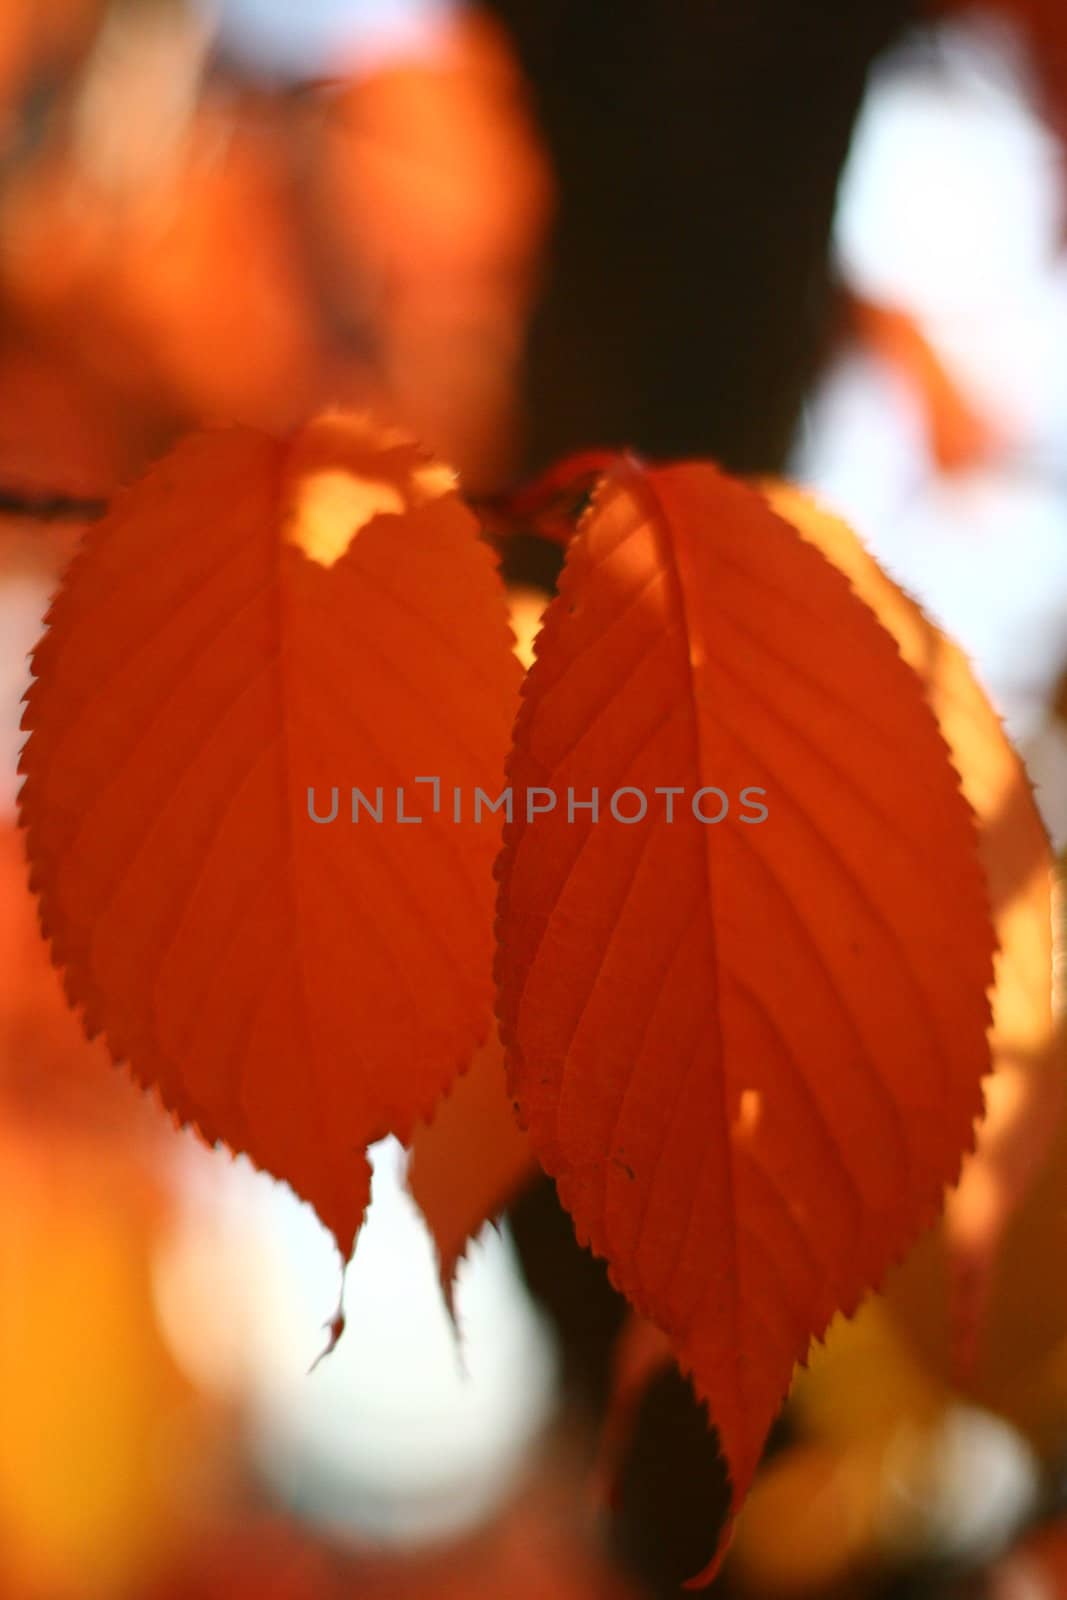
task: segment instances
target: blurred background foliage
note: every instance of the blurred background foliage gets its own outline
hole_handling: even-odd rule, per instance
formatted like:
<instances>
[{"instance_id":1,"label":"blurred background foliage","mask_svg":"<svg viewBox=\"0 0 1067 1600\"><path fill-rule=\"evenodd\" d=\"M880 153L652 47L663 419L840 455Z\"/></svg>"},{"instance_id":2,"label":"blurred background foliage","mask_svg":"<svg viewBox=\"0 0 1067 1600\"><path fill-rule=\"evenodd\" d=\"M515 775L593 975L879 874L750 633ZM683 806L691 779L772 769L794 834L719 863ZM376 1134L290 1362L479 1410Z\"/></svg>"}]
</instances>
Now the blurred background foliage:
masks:
<instances>
[{"instance_id":1,"label":"blurred background foliage","mask_svg":"<svg viewBox=\"0 0 1067 1600\"><path fill-rule=\"evenodd\" d=\"M473 1249L459 1276L460 1359L395 1146L378 1150L372 1215L346 1286L347 1331L337 1352L308 1378L337 1295L338 1265L310 1214L270 1181L182 1136L83 1039L40 942L13 819L20 694L47 597L84 524L121 484L191 425L222 419L284 429L321 404L386 406L487 495L568 450L626 444L655 456L710 453L738 472L792 472L821 490L970 653L1025 756L1057 847L1067 839L1067 284L1062 133L1067 112L1067 21L1061 0L1012 0L989 10L892 0L500 0L483 8L432 0L4 0L0 12L0 607L4 814L0 826L0 1600L168 1600L172 1597L634 1596L669 1593L706 1559L724 1494L714 1437L677 1374L659 1374L637 1400L610 1510L591 1491L624 1309L573 1237L548 1183L535 1183ZM831 1332L783 1413L720 1588L747 1596L939 1596L1047 1600L1067 1594L1067 1137L1063 1136L1010 1236L985 1362L965 1395L946 1382L938 1285L921 1248L892 1291ZM559 557L519 540L506 559L526 627Z\"/></svg>"}]
</instances>

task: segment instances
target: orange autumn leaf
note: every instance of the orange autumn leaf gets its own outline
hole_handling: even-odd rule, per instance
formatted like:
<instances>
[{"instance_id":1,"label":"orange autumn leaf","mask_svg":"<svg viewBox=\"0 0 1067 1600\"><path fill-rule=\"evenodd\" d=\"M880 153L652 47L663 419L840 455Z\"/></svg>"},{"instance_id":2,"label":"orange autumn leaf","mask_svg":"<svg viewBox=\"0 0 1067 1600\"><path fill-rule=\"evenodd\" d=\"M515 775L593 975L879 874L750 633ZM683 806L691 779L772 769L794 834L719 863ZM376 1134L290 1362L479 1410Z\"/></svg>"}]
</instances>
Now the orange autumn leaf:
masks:
<instances>
[{"instance_id":1,"label":"orange autumn leaf","mask_svg":"<svg viewBox=\"0 0 1067 1600\"><path fill-rule=\"evenodd\" d=\"M519 803L500 860L498 1010L513 1093L581 1240L602 1256L636 1310L662 1328L718 1430L738 1509L795 1366L838 1309L851 1310L933 1218L972 1138L985 1070L993 944L971 813L917 679L846 579L753 492L700 463L647 471L625 458L609 472L572 545L524 693L508 775L517 799L543 786L562 798L530 821ZM649 799L642 824L626 826L607 815L608 797L625 787ZM766 822L746 826L736 801L749 788L765 790ZM598 824L561 797L587 802L598 787L606 814ZM667 820L665 788L684 793Z\"/></svg>"},{"instance_id":2,"label":"orange autumn leaf","mask_svg":"<svg viewBox=\"0 0 1067 1600\"><path fill-rule=\"evenodd\" d=\"M317 162L309 174L332 291L354 325L370 328L376 367L391 402L422 437L459 466L465 482L491 486L507 476L518 433L519 367L551 203L551 176L509 36L484 8L458 7L442 12L411 55L353 75L324 106Z\"/></svg>"},{"instance_id":3,"label":"orange autumn leaf","mask_svg":"<svg viewBox=\"0 0 1067 1600\"><path fill-rule=\"evenodd\" d=\"M25 344L7 343L0 352L0 497L4 502L22 502L30 509L79 511L84 503L106 500L136 454L109 395L75 369ZM93 514L93 506L85 504L84 518Z\"/></svg>"},{"instance_id":4,"label":"orange autumn leaf","mask_svg":"<svg viewBox=\"0 0 1067 1600\"><path fill-rule=\"evenodd\" d=\"M772 505L841 570L896 640L904 659L918 675L961 778L961 789L977 816L979 857L985 872L997 940L990 1043L994 1073L985 1086L986 1107L974 1153L966 1158L959 1183L948 1199L941 1230L951 1321L951 1365L961 1377L974 1362L976 1344L1005 1230L1047 1158L1065 1104L1062 1046L1054 1026L1052 982L1053 866L1050 843L1026 773L964 655L882 571L850 529L797 490L780 485L768 492Z\"/></svg>"},{"instance_id":5,"label":"orange autumn leaf","mask_svg":"<svg viewBox=\"0 0 1067 1600\"><path fill-rule=\"evenodd\" d=\"M283 135L267 120L216 113L201 107L175 171L146 186L122 216L114 242L114 278L109 288L119 302L116 308L189 415L209 420L232 419L267 426L285 426L302 417L320 396L322 352L285 178Z\"/></svg>"},{"instance_id":6,"label":"orange autumn leaf","mask_svg":"<svg viewBox=\"0 0 1067 1600\"><path fill-rule=\"evenodd\" d=\"M9 138L16 118L25 111L26 91L35 87L34 79L44 72L54 75L82 52L89 41L101 8L100 0L5 0L0 12L0 141Z\"/></svg>"},{"instance_id":7,"label":"orange autumn leaf","mask_svg":"<svg viewBox=\"0 0 1067 1600\"><path fill-rule=\"evenodd\" d=\"M181 134L161 143L151 128L132 141L126 121L111 129L105 154L54 140L14 173L0 204L0 284L27 323L61 341L92 369L140 399L143 406L199 421L237 421L259 426L288 427L314 406L322 391L324 354L291 211L281 131L269 118L211 103L200 106ZM128 171L113 146L128 152Z\"/></svg>"},{"instance_id":8,"label":"orange autumn leaf","mask_svg":"<svg viewBox=\"0 0 1067 1600\"><path fill-rule=\"evenodd\" d=\"M1067 1119L1061 1117L1051 1151L1016 1211L1007 1221L1003 1242L992 1263L990 1292L976 1336L972 1362L958 1387L981 1406L1008 1419L1048 1463L1059 1469L1067 1420L1067 1276L1061 1268L1067 1256ZM942 1231L929 1233L888 1278L884 1302L908 1344L936 1377L946 1372L951 1344L951 1315Z\"/></svg>"},{"instance_id":9,"label":"orange autumn leaf","mask_svg":"<svg viewBox=\"0 0 1067 1600\"><path fill-rule=\"evenodd\" d=\"M520 1128L507 1093L502 1046L495 1028L468 1068L437 1107L431 1123L417 1127L411 1146L408 1186L425 1219L435 1245L442 1287L451 1309L454 1275L469 1243L486 1221L496 1218L538 1166L527 1136Z\"/></svg>"},{"instance_id":10,"label":"orange autumn leaf","mask_svg":"<svg viewBox=\"0 0 1067 1600\"><path fill-rule=\"evenodd\" d=\"M616 1339L612 1355L612 1381L608 1408L600 1435L595 1483L597 1496L610 1504L616 1501L620 1469L632 1441L636 1414L643 1395L654 1379L675 1364L670 1339L657 1325L631 1312L627 1317Z\"/></svg>"},{"instance_id":11,"label":"orange autumn leaf","mask_svg":"<svg viewBox=\"0 0 1067 1600\"><path fill-rule=\"evenodd\" d=\"M487 12L473 11L443 18L437 31L411 56L361 74L340 85L323 145L323 188L332 198L332 214L326 218L342 251L359 240L365 244L366 257L349 261L370 277L384 299L403 298L415 278L425 279L433 265L446 275L441 292L466 289L476 305L487 287L519 294L532 277L530 250L540 235L550 204L551 185L509 36Z\"/></svg>"},{"instance_id":12,"label":"orange autumn leaf","mask_svg":"<svg viewBox=\"0 0 1067 1600\"><path fill-rule=\"evenodd\" d=\"M459 825L414 778L499 789L519 677L493 559L443 471L401 436L357 418L326 414L285 442L243 428L191 437L124 495L90 532L49 611L47 631L34 654L20 805L42 917L71 999L143 1084L156 1084L170 1110L287 1182L318 1211L347 1257L369 1194L365 1145L391 1132L406 1140L486 1033L491 1016L492 862L499 838L493 817ZM358 787L383 818L350 820L350 787ZM403 826L393 793L406 785L404 814L425 820Z\"/></svg>"},{"instance_id":13,"label":"orange autumn leaf","mask_svg":"<svg viewBox=\"0 0 1067 1600\"><path fill-rule=\"evenodd\" d=\"M976 408L930 341L916 317L908 311L860 300L852 301L852 316L860 337L884 359L912 389L925 415L927 436L934 459L945 473L976 467L992 454L998 441L994 427Z\"/></svg>"}]
</instances>

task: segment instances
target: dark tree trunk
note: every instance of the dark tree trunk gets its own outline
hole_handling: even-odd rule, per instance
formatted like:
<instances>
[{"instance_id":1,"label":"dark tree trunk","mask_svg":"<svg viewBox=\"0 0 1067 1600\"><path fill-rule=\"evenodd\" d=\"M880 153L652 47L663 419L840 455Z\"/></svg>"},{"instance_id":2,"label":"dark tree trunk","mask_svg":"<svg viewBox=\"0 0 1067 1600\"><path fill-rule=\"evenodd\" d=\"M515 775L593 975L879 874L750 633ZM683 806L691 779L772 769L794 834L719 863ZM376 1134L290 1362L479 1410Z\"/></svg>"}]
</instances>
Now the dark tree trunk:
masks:
<instances>
[{"instance_id":1,"label":"dark tree trunk","mask_svg":"<svg viewBox=\"0 0 1067 1600\"><path fill-rule=\"evenodd\" d=\"M825 337L830 299L828 244L837 184L871 60L911 17L915 0L492 0L517 41L557 173L561 201L551 269L531 342L528 390L531 467L580 446L628 445L655 457L702 452L743 473L780 467Z\"/></svg>"}]
</instances>

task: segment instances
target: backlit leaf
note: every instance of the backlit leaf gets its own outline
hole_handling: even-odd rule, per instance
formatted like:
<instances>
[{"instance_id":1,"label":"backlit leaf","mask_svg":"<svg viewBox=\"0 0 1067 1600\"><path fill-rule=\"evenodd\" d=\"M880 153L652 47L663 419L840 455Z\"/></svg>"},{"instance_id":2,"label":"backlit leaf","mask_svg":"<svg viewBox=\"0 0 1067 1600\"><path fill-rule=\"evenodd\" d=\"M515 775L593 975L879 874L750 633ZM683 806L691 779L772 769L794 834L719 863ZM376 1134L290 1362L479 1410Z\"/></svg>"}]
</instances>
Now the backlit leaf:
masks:
<instances>
[{"instance_id":1,"label":"backlit leaf","mask_svg":"<svg viewBox=\"0 0 1067 1600\"><path fill-rule=\"evenodd\" d=\"M1020 1204L1006 1220L1001 1246L991 1262L987 1294L966 1371L952 1373L960 1388L980 1404L1010 1420L1058 1471L1067 1427L1067 1276L1061 1268L1067 1257L1067 1117L1053 1125L1053 1147L1034 1175ZM952 1371L954 1319L943 1231L938 1228L923 1238L886 1283L885 1303L913 1347L938 1377ZM1067 1046L1062 1017L1058 1029L1062 1062Z\"/></svg>"},{"instance_id":2,"label":"backlit leaf","mask_svg":"<svg viewBox=\"0 0 1067 1600\"><path fill-rule=\"evenodd\" d=\"M739 1506L796 1363L838 1308L850 1310L933 1218L971 1140L989 1056L986 1040L993 944L971 813L919 683L891 639L841 575L753 492L700 463L648 471L625 459L609 472L571 547L527 683L509 770L517 805L500 863L498 1007L512 1090L581 1239L603 1257L636 1310L664 1329L717 1427ZM647 797L645 820L626 826L609 815L609 798L626 785ZM695 820L694 791L715 786L730 808L719 825ZM541 785L558 795L557 805L528 821L523 794ZM746 825L742 789L764 789L767 820ZM567 790L584 802L599 788L605 815L568 809ZM656 789L681 788L673 823ZM713 794L701 800L706 817L722 813Z\"/></svg>"},{"instance_id":3,"label":"backlit leaf","mask_svg":"<svg viewBox=\"0 0 1067 1600\"><path fill-rule=\"evenodd\" d=\"M999 950L996 954L990 1044L995 1073L985 1084L986 1109L974 1153L966 1158L960 1182L949 1197L940 1231L951 1327L951 1365L961 1378L971 1366L1005 1228L1042 1168L1064 1109L1064 1050L1053 1024L1052 993L1053 867L1050 844L1026 772L961 650L942 634L917 605L884 574L850 529L797 490L777 486L770 494L773 507L834 562L896 640L904 659L918 674L978 822L978 851L986 877Z\"/></svg>"},{"instance_id":4,"label":"backlit leaf","mask_svg":"<svg viewBox=\"0 0 1067 1600\"><path fill-rule=\"evenodd\" d=\"M631 1312L621 1328L613 1349L611 1393L599 1444L598 1479L602 1497L610 1503L616 1499L621 1464L632 1442L635 1418L641 1398L650 1383L674 1362L670 1339L656 1324Z\"/></svg>"},{"instance_id":5,"label":"backlit leaf","mask_svg":"<svg viewBox=\"0 0 1067 1600\"><path fill-rule=\"evenodd\" d=\"M507 1093L502 1046L495 1030L439 1105L431 1123L415 1130L407 1184L424 1217L435 1244L443 1290L451 1308L455 1271L471 1239L486 1221L498 1216L527 1178L539 1169L527 1136L520 1128Z\"/></svg>"},{"instance_id":6,"label":"backlit leaf","mask_svg":"<svg viewBox=\"0 0 1067 1600\"><path fill-rule=\"evenodd\" d=\"M928 337L915 315L904 310L858 299L852 303L852 316L859 337L884 359L908 387L921 408L930 452L943 472L961 471L977 467L994 455L999 442L994 426L979 411Z\"/></svg>"},{"instance_id":7,"label":"backlit leaf","mask_svg":"<svg viewBox=\"0 0 1067 1600\"><path fill-rule=\"evenodd\" d=\"M0 510L37 510L46 515L75 515L82 510L84 521L93 514L93 502L105 500L117 484L133 452L122 447L127 444L108 405L107 392L86 380L83 375L27 346L8 343L0 353Z\"/></svg>"},{"instance_id":8,"label":"backlit leaf","mask_svg":"<svg viewBox=\"0 0 1067 1600\"><path fill-rule=\"evenodd\" d=\"M510 36L484 7L443 7L409 52L367 67L353 62L351 78L333 87L326 105L308 191L322 230L323 264L339 302L355 326L370 326L376 371L392 404L428 443L458 465L466 485L494 486L507 477L517 429L518 367L551 200L551 178Z\"/></svg>"},{"instance_id":9,"label":"backlit leaf","mask_svg":"<svg viewBox=\"0 0 1067 1600\"><path fill-rule=\"evenodd\" d=\"M243 428L192 437L150 472L91 530L50 611L28 698L21 812L44 923L71 999L143 1084L156 1084L171 1111L293 1185L349 1252L369 1193L365 1145L391 1132L406 1140L486 1033L491 1016L492 860L499 841L495 816L455 824L449 787L499 789L520 671L511 651L503 591L472 519L435 465L402 437L355 418L324 416L285 442ZM381 823L349 806L352 786L380 805ZM423 822L400 823L393 798L404 787L404 813ZM419 775L442 780L438 814L432 785L414 786Z\"/></svg>"},{"instance_id":10,"label":"backlit leaf","mask_svg":"<svg viewBox=\"0 0 1067 1600\"><path fill-rule=\"evenodd\" d=\"M151 110L159 111L146 63L133 56L119 80L106 82L93 102L102 113L121 106L102 131L103 152L53 137L15 172L0 198L0 285L26 321L138 399L143 409L207 423L223 419L283 429L306 415L323 391L322 350L284 177L284 137L265 109L239 117L219 106L200 106L179 138L160 139Z\"/></svg>"}]
</instances>

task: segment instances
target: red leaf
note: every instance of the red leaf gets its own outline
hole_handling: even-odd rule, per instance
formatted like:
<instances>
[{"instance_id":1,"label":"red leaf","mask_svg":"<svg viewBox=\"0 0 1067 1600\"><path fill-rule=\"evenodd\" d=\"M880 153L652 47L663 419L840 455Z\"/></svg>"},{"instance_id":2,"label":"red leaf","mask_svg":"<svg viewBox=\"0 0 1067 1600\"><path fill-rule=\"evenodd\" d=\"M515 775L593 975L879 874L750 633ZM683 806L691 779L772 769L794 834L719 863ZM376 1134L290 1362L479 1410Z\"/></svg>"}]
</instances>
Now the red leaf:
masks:
<instances>
[{"instance_id":1,"label":"red leaf","mask_svg":"<svg viewBox=\"0 0 1067 1600\"><path fill-rule=\"evenodd\" d=\"M1050 1152L1064 1106L1062 1045L1053 1020L1053 864L1049 839L1024 768L961 650L942 634L917 605L886 576L848 527L797 491L779 485L768 492L774 508L834 562L896 640L903 657L920 678L978 822L978 852L986 877L997 940L990 1043L994 1074L985 1084L986 1112L979 1127L975 1151L965 1160L959 1184L948 1197L941 1232L951 1338L950 1364L958 1381L967 1377L974 1365L983 1322L1007 1227L1034 1184Z\"/></svg>"},{"instance_id":2,"label":"red leaf","mask_svg":"<svg viewBox=\"0 0 1067 1600\"><path fill-rule=\"evenodd\" d=\"M624 1323L615 1343L612 1362L612 1383L608 1407L600 1437L596 1479L598 1496L611 1504L616 1502L619 1470L632 1441L636 1411L644 1393L652 1381L673 1364L674 1359L670 1341L665 1333L655 1324L631 1313Z\"/></svg>"},{"instance_id":3,"label":"red leaf","mask_svg":"<svg viewBox=\"0 0 1067 1600\"><path fill-rule=\"evenodd\" d=\"M975 848L974 822L917 679L845 579L754 493L701 464L646 471L623 461L609 475L570 549L559 596L549 609L516 731L509 773L519 806L500 863L498 1006L513 1092L581 1239L608 1260L615 1283L667 1335L717 1426L739 1506L793 1369L839 1307L850 1311L937 1212L944 1185L955 1177L980 1105L993 940ZM581 801L630 785L649 797L642 825L567 816L565 789ZM732 814L718 827L694 820L693 791L712 784L726 793ZM523 791L544 784L561 796L556 810L527 822ZM740 790L763 787L769 818L756 827L739 820ZM684 788L673 824L655 788Z\"/></svg>"},{"instance_id":4,"label":"red leaf","mask_svg":"<svg viewBox=\"0 0 1067 1600\"><path fill-rule=\"evenodd\" d=\"M7 344L0 355L0 496L21 498L30 510L39 505L46 511L79 508L79 503L106 499L118 483L131 453L107 393L77 372L26 346Z\"/></svg>"},{"instance_id":5,"label":"red leaf","mask_svg":"<svg viewBox=\"0 0 1067 1600\"><path fill-rule=\"evenodd\" d=\"M486 1221L496 1217L506 1207L525 1180L538 1168L528 1137L520 1128L507 1093L502 1046L495 1030L437 1109L432 1122L415 1130L407 1183L433 1237L439 1264L442 1287L451 1311L453 1284L457 1267L470 1241Z\"/></svg>"},{"instance_id":6,"label":"red leaf","mask_svg":"<svg viewBox=\"0 0 1067 1600\"><path fill-rule=\"evenodd\" d=\"M369 1193L364 1146L391 1131L406 1140L486 1032L490 1020L491 870L498 829L452 822L448 784L499 789L520 671L510 648L503 593L471 516L415 446L362 420L324 416L285 443L246 429L191 437L134 487L89 534L48 614L49 629L34 655L21 809L43 921L72 1000L141 1082L157 1084L170 1110L287 1181L317 1209L347 1257ZM348 821L351 785L373 800L383 785L382 823ZM310 821L307 800L313 786L319 816L329 814L331 786L339 787L338 820L326 827ZM400 825L392 808L394 785L407 785L406 813L424 813L422 825ZM437 774L445 787L440 815L413 779Z\"/></svg>"},{"instance_id":7,"label":"red leaf","mask_svg":"<svg viewBox=\"0 0 1067 1600\"><path fill-rule=\"evenodd\" d=\"M517 362L536 285L541 244L552 206L550 169L525 102L523 82L511 38L484 7L444 7L413 50L340 82L325 103L316 156L308 171L308 194L321 226L322 265L353 327L372 325L376 371L393 403L423 438L458 464L466 484L494 485L508 476L517 425Z\"/></svg>"},{"instance_id":8,"label":"red leaf","mask_svg":"<svg viewBox=\"0 0 1067 1600\"><path fill-rule=\"evenodd\" d=\"M924 414L927 437L933 458L944 473L974 469L993 456L1001 442L992 423L984 417L928 338L916 316L906 310L861 300L852 301L852 315L859 337L878 353L911 389Z\"/></svg>"}]
</instances>

